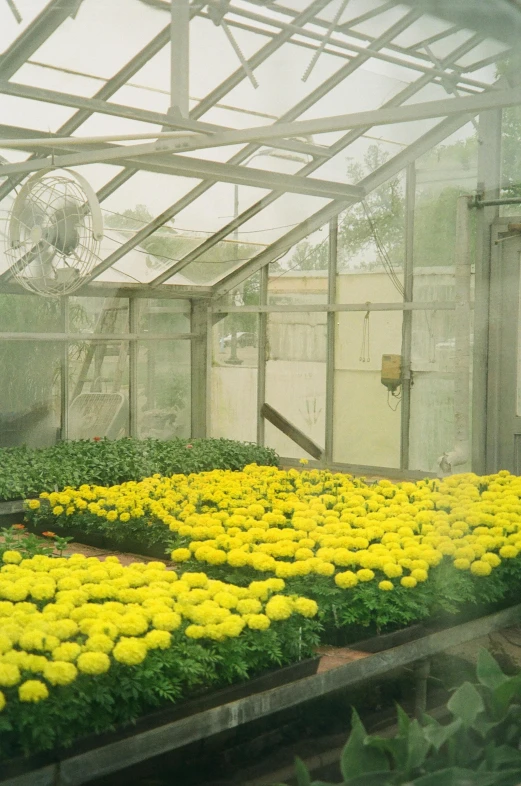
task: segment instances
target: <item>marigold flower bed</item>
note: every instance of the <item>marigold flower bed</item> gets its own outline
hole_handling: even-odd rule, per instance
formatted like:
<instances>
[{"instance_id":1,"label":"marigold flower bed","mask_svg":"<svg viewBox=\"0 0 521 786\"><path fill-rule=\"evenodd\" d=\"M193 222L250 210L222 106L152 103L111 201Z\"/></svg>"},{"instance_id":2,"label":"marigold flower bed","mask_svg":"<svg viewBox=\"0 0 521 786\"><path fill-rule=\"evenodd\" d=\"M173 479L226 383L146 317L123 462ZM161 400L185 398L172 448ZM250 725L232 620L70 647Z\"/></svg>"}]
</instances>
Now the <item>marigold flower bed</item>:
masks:
<instances>
[{"instance_id":1,"label":"marigold flower bed","mask_svg":"<svg viewBox=\"0 0 521 786\"><path fill-rule=\"evenodd\" d=\"M258 576L270 575L286 580L286 593L302 594L318 601L324 642L352 641L364 626L397 627L434 615L515 598L521 585L521 479L504 472L482 478L470 473L445 479L393 484L384 480L372 485L351 476L316 470L302 472L250 465L240 472L218 470L185 476L153 477L112 487L87 486L48 493L28 503L28 520L35 526L46 526L66 532L68 527L104 534L115 543L129 536L141 538L143 543L160 543L172 550L172 560L190 570L203 566L209 575L244 587Z\"/></svg>"},{"instance_id":2,"label":"marigold flower bed","mask_svg":"<svg viewBox=\"0 0 521 786\"><path fill-rule=\"evenodd\" d=\"M281 595L285 582L275 577L240 587L209 578L202 572L185 572L181 578L161 562L136 563L124 568L114 556L103 561L77 554L65 559L39 555L24 560L18 551L5 550L0 575L0 759L69 744L79 736L130 722L156 706L192 695L195 691L239 681L271 668L309 657L318 641L315 601L302 597Z\"/></svg>"}]
</instances>

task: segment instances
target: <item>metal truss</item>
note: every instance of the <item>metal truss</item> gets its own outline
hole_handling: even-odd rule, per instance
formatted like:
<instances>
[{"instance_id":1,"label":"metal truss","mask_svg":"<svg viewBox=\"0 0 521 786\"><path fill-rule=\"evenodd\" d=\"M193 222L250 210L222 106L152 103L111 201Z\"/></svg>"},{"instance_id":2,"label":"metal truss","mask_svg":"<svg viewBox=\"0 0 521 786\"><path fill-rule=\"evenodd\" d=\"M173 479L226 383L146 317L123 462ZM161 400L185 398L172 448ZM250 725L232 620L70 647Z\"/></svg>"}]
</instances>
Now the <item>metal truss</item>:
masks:
<instances>
[{"instance_id":1,"label":"metal truss","mask_svg":"<svg viewBox=\"0 0 521 786\"><path fill-rule=\"evenodd\" d=\"M461 29L456 23L408 48L395 44L395 39L424 13L423 5L411 9L379 36L370 36L353 28L390 10L396 3L387 2L344 23L338 13L335 25L319 16L331 0L314 0L303 12L263 0L250 0L250 4L220 6L227 25L257 31L269 38L263 46L193 108L188 118L178 113L164 114L113 103L109 99L172 39L170 23L91 98L32 87L9 80L66 18L75 15L84 0L53 0L0 57L0 93L76 108L76 112L53 136L0 125L0 138L23 139L24 148L34 155L28 162L0 167L0 172L11 175L0 188L0 201L23 180L24 173L49 165L49 150L60 153L53 160L54 166L105 160L125 168L97 193L102 201L141 169L204 179L196 187L149 223L95 268L80 293L92 292L93 280L219 181L244 184L273 190L141 289L148 289L161 297L165 291L198 290L198 297L221 296L354 202L468 121L467 114L475 114L481 109L521 102L516 90L486 90L489 86L468 76L488 61L498 60L500 54L463 67L456 62L483 41L483 34L472 35L450 55L434 62L422 48L444 39ZM203 116L287 42L338 56L341 67L272 125L243 132L203 121ZM288 191L331 199L330 203L239 268L230 272L213 288L163 286L165 282ZM245 147L225 163L171 154L167 143L133 146L124 150L104 143L75 154L63 139L53 142L53 137L70 137L95 112L204 135L206 145L245 143ZM436 117L448 118L355 186L308 178L327 158L338 154L374 126ZM350 116L303 122L296 119L373 57L418 72L420 76L379 109ZM284 175L245 166L266 141L270 146L311 155L312 160L294 175ZM443 84L449 78L454 86L473 95L423 104L400 106L429 83ZM352 129L328 149L294 137L317 132ZM190 5L189 16L211 17L218 3L197 0ZM49 139L49 148L42 151L34 140ZM172 3L159 0L154 5L170 10ZM0 276L3 288L9 280L8 271ZM199 149L203 145L195 143L186 149Z\"/></svg>"},{"instance_id":2,"label":"metal truss","mask_svg":"<svg viewBox=\"0 0 521 786\"><path fill-rule=\"evenodd\" d=\"M92 271L90 281L112 265L136 244L141 242L148 237L161 226L211 188L218 180L205 180L197 186L188 194L165 211L160 217L160 224L157 218L142 229L123 246L118 249ZM281 118L280 121L292 121L323 97L327 92L345 79L370 57L362 53L352 61L343 66L325 82L314 90ZM379 40L382 47L410 25L419 16L414 12L409 12L403 19L384 34ZM259 145L251 144L230 159L228 164L232 165L241 164L259 150ZM156 287L168 280L174 273L169 269L152 281L149 286ZM300 174L307 176L308 172L303 170Z\"/></svg>"},{"instance_id":3,"label":"metal truss","mask_svg":"<svg viewBox=\"0 0 521 786\"><path fill-rule=\"evenodd\" d=\"M150 286L152 287L162 284L175 274L194 261L227 236L256 215L282 195L281 192L273 192L262 199L197 247L151 282ZM403 90L387 102L383 108L398 106L408 100L427 85L431 81L428 75L424 75ZM330 149L331 155L337 155L370 129L369 126L350 132L344 136L334 145ZM456 49L444 62L449 62L454 58L460 57L475 47L480 38L475 36ZM309 174L319 167L320 163L312 162L299 171L299 175Z\"/></svg>"}]
</instances>

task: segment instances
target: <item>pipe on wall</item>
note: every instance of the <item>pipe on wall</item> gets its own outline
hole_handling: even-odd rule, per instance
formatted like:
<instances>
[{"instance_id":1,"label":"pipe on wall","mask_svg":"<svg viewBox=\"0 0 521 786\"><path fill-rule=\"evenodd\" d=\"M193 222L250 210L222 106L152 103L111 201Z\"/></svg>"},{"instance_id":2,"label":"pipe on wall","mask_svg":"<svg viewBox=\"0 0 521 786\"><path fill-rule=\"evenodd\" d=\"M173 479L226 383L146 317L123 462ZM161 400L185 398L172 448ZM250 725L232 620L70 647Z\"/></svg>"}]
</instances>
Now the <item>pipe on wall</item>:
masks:
<instances>
[{"instance_id":1,"label":"pipe on wall","mask_svg":"<svg viewBox=\"0 0 521 786\"><path fill-rule=\"evenodd\" d=\"M452 473L454 467L466 464L470 457L470 340L471 288L470 221L470 196L460 196L457 202L456 219L455 281L455 351L454 374L454 408L455 442L453 448L442 455L438 460L441 475Z\"/></svg>"}]
</instances>

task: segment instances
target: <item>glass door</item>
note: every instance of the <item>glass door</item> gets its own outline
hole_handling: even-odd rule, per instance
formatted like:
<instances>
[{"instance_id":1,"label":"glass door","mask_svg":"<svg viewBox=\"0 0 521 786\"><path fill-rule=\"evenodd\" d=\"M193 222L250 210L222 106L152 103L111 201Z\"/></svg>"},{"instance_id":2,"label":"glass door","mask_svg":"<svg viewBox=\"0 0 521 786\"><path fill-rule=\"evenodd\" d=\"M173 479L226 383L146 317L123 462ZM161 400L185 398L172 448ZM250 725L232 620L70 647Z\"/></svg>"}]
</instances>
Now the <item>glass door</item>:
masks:
<instances>
[{"instance_id":1,"label":"glass door","mask_svg":"<svg viewBox=\"0 0 521 786\"><path fill-rule=\"evenodd\" d=\"M487 471L493 472L505 469L521 475L521 310L520 306L521 282L520 270L521 262L521 218L500 218L493 228L492 240L489 319L489 355L488 378L487 433Z\"/></svg>"}]
</instances>

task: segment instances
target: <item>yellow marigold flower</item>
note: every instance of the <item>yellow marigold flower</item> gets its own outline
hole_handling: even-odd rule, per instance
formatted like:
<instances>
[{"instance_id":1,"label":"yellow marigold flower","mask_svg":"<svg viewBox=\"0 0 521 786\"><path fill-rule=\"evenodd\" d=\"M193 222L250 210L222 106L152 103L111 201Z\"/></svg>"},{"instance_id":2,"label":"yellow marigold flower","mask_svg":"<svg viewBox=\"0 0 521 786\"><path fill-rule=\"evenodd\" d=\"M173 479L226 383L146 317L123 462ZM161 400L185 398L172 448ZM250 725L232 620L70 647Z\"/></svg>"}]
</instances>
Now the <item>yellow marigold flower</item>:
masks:
<instances>
[{"instance_id":1,"label":"yellow marigold flower","mask_svg":"<svg viewBox=\"0 0 521 786\"><path fill-rule=\"evenodd\" d=\"M53 661L55 662L50 662L44 667L43 676L53 685L65 685L69 684L75 680L77 676L77 669L72 663L64 661Z\"/></svg>"},{"instance_id":2,"label":"yellow marigold flower","mask_svg":"<svg viewBox=\"0 0 521 786\"><path fill-rule=\"evenodd\" d=\"M481 560L477 560L471 563L470 570L474 575L482 577L488 575L492 572L492 568L490 564Z\"/></svg>"},{"instance_id":3,"label":"yellow marigold flower","mask_svg":"<svg viewBox=\"0 0 521 786\"><path fill-rule=\"evenodd\" d=\"M197 639L205 637L205 630L204 626L200 625L192 624L187 627L185 631L185 635L190 638Z\"/></svg>"},{"instance_id":4,"label":"yellow marigold flower","mask_svg":"<svg viewBox=\"0 0 521 786\"><path fill-rule=\"evenodd\" d=\"M132 666L141 664L146 657L147 649L145 641L136 638L121 638L115 646L112 654L115 660L126 665Z\"/></svg>"},{"instance_id":5,"label":"yellow marigold flower","mask_svg":"<svg viewBox=\"0 0 521 786\"><path fill-rule=\"evenodd\" d=\"M480 560L489 564L492 568L496 567L500 565L501 561L500 557L496 554L492 552L484 552L480 558Z\"/></svg>"},{"instance_id":6,"label":"yellow marigold flower","mask_svg":"<svg viewBox=\"0 0 521 786\"><path fill-rule=\"evenodd\" d=\"M294 605L295 610L301 615L307 617L312 617L316 615L318 611L318 605L314 600L302 597L300 597L295 600Z\"/></svg>"},{"instance_id":7,"label":"yellow marigold flower","mask_svg":"<svg viewBox=\"0 0 521 786\"><path fill-rule=\"evenodd\" d=\"M77 666L79 671L86 674L97 675L108 672L110 665L110 659L107 654L99 652L85 652L80 654L77 660Z\"/></svg>"},{"instance_id":8,"label":"yellow marigold flower","mask_svg":"<svg viewBox=\"0 0 521 786\"><path fill-rule=\"evenodd\" d=\"M72 662L76 660L80 654L82 650L81 646L74 642L66 642L53 649L52 654L53 660Z\"/></svg>"},{"instance_id":9,"label":"yellow marigold flower","mask_svg":"<svg viewBox=\"0 0 521 786\"><path fill-rule=\"evenodd\" d=\"M471 564L469 560L467 559L461 558L460 559L456 559L453 563L455 568L459 570L469 570Z\"/></svg>"},{"instance_id":10,"label":"yellow marigold flower","mask_svg":"<svg viewBox=\"0 0 521 786\"><path fill-rule=\"evenodd\" d=\"M61 515L64 511L64 507L60 505L58 505L52 508L52 513L57 516Z\"/></svg>"},{"instance_id":11,"label":"yellow marigold flower","mask_svg":"<svg viewBox=\"0 0 521 786\"><path fill-rule=\"evenodd\" d=\"M359 580L359 581L366 582L371 581L375 576L374 572L372 570L368 569L361 569L357 571L357 576Z\"/></svg>"},{"instance_id":12,"label":"yellow marigold flower","mask_svg":"<svg viewBox=\"0 0 521 786\"><path fill-rule=\"evenodd\" d=\"M215 594L214 599L222 608L232 609L236 608L238 602L238 598L229 592L223 591Z\"/></svg>"},{"instance_id":13,"label":"yellow marigold flower","mask_svg":"<svg viewBox=\"0 0 521 786\"><path fill-rule=\"evenodd\" d=\"M47 582L42 582L31 588L31 596L36 600L42 601L45 600L49 600L53 598L55 594L56 588L54 583Z\"/></svg>"},{"instance_id":14,"label":"yellow marigold flower","mask_svg":"<svg viewBox=\"0 0 521 786\"><path fill-rule=\"evenodd\" d=\"M403 573L403 568L399 565L392 562L386 562L383 566L382 570L388 578L396 578L400 577Z\"/></svg>"},{"instance_id":15,"label":"yellow marigold flower","mask_svg":"<svg viewBox=\"0 0 521 786\"><path fill-rule=\"evenodd\" d=\"M3 562L7 564L19 564L22 560L22 556L19 551L11 550L7 550L3 553L2 558Z\"/></svg>"},{"instance_id":16,"label":"yellow marigold flower","mask_svg":"<svg viewBox=\"0 0 521 786\"><path fill-rule=\"evenodd\" d=\"M200 573L192 572L187 572L183 574L182 579L188 586L193 588L195 587L206 588L208 583L208 579L205 573L199 572Z\"/></svg>"},{"instance_id":17,"label":"yellow marigold flower","mask_svg":"<svg viewBox=\"0 0 521 786\"><path fill-rule=\"evenodd\" d=\"M0 687L12 687L20 682L21 678L20 670L17 665L6 663L0 663Z\"/></svg>"},{"instance_id":18,"label":"yellow marigold flower","mask_svg":"<svg viewBox=\"0 0 521 786\"><path fill-rule=\"evenodd\" d=\"M180 615L174 611L164 611L154 615L152 619L152 624L156 630L165 631L172 631L177 629L180 627L182 620Z\"/></svg>"},{"instance_id":19,"label":"yellow marigold flower","mask_svg":"<svg viewBox=\"0 0 521 786\"><path fill-rule=\"evenodd\" d=\"M4 634L0 634L0 655L7 652L12 649L13 642L9 636Z\"/></svg>"},{"instance_id":20,"label":"yellow marigold flower","mask_svg":"<svg viewBox=\"0 0 521 786\"><path fill-rule=\"evenodd\" d=\"M102 633L94 633L87 638L84 646L87 651L96 652L100 652L108 654L112 651L114 644L112 638Z\"/></svg>"},{"instance_id":21,"label":"yellow marigold flower","mask_svg":"<svg viewBox=\"0 0 521 786\"><path fill-rule=\"evenodd\" d=\"M269 617L264 614L250 614L245 617L246 623L249 628L253 630L265 630L269 628L271 623Z\"/></svg>"},{"instance_id":22,"label":"yellow marigold flower","mask_svg":"<svg viewBox=\"0 0 521 786\"><path fill-rule=\"evenodd\" d=\"M135 636L146 632L149 626L146 618L142 614L134 613L126 614L120 617L117 622L117 626L122 634L129 636Z\"/></svg>"},{"instance_id":23,"label":"yellow marigold flower","mask_svg":"<svg viewBox=\"0 0 521 786\"><path fill-rule=\"evenodd\" d=\"M335 576L335 584L339 587L343 589L348 589L353 587L357 585L359 580L357 576L354 572L350 571L344 571L346 572L337 573Z\"/></svg>"},{"instance_id":24,"label":"yellow marigold flower","mask_svg":"<svg viewBox=\"0 0 521 786\"><path fill-rule=\"evenodd\" d=\"M425 570L421 568L417 568L411 571L411 576L416 579L417 582L423 582L427 580L428 576L428 572Z\"/></svg>"},{"instance_id":25,"label":"yellow marigold flower","mask_svg":"<svg viewBox=\"0 0 521 786\"><path fill-rule=\"evenodd\" d=\"M499 553L500 557L506 559L516 558L519 552L515 546L511 545L505 545L500 549Z\"/></svg>"},{"instance_id":26,"label":"yellow marigold flower","mask_svg":"<svg viewBox=\"0 0 521 786\"><path fill-rule=\"evenodd\" d=\"M0 690L0 712L5 708L6 704L6 701L5 696Z\"/></svg>"},{"instance_id":27,"label":"yellow marigold flower","mask_svg":"<svg viewBox=\"0 0 521 786\"><path fill-rule=\"evenodd\" d=\"M19 686L18 691L19 701L26 702L36 703L49 697L49 693L45 684L38 680L28 680Z\"/></svg>"},{"instance_id":28,"label":"yellow marigold flower","mask_svg":"<svg viewBox=\"0 0 521 786\"><path fill-rule=\"evenodd\" d=\"M168 631L156 629L148 632L145 636L144 639L147 649L168 649L171 644L171 635Z\"/></svg>"},{"instance_id":29,"label":"yellow marigold flower","mask_svg":"<svg viewBox=\"0 0 521 786\"><path fill-rule=\"evenodd\" d=\"M190 550L187 548L180 548L174 549L171 553L171 559L175 562L183 562L188 560L192 557Z\"/></svg>"},{"instance_id":30,"label":"yellow marigold flower","mask_svg":"<svg viewBox=\"0 0 521 786\"><path fill-rule=\"evenodd\" d=\"M262 608L262 605L259 600L252 598L246 598L238 600L237 607L237 612L244 615L252 614L256 614L260 612Z\"/></svg>"},{"instance_id":31,"label":"yellow marigold flower","mask_svg":"<svg viewBox=\"0 0 521 786\"><path fill-rule=\"evenodd\" d=\"M385 591L390 591L394 589L394 586L392 582L388 580L383 580L379 582L378 586L380 590Z\"/></svg>"},{"instance_id":32,"label":"yellow marigold flower","mask_svg":"<svg viewBox=\"0 0 521 786\"><path fill-rule=\"evenodd\" d=\"M314 566L313 572L319 575L328 576L332 576L335 572L335 567L333 563L322 560Z\"/></svg>"},{"instance_id":33,"label":"yellow marigold flower","mask_svg":"<svg viewBox=\"0 0 521 786\"><path fill-rule=\"evenodd\" d=\"M292 613L292 606L290 600L283 596L273 596L266 605L265 612L269 619L278 621L288 619Z\"/></svg>"},{"instance_id":34,"label":"yellow marigold flower","mask_svg":"<svg viewBox=\"0 0 521 786\"><path fill-rule=\"evenodd\" d=\"M27 506L32 510L36 510L40 507L40 503L39 500L33 499L34 500L30 500L27 502Z\"/></svg>"},{"instance_id":35,"label":"yellow marigold flower","mask_svg":"<svg viewBox=\"0 0 521 786\"><path fill-rule=\"evenodd\" d=\"M401 585L404 587L408 588L412 588L416 587L417 583L417 579L412 576L404 576L400 581Z\"/></svg>"}]
</instances>

